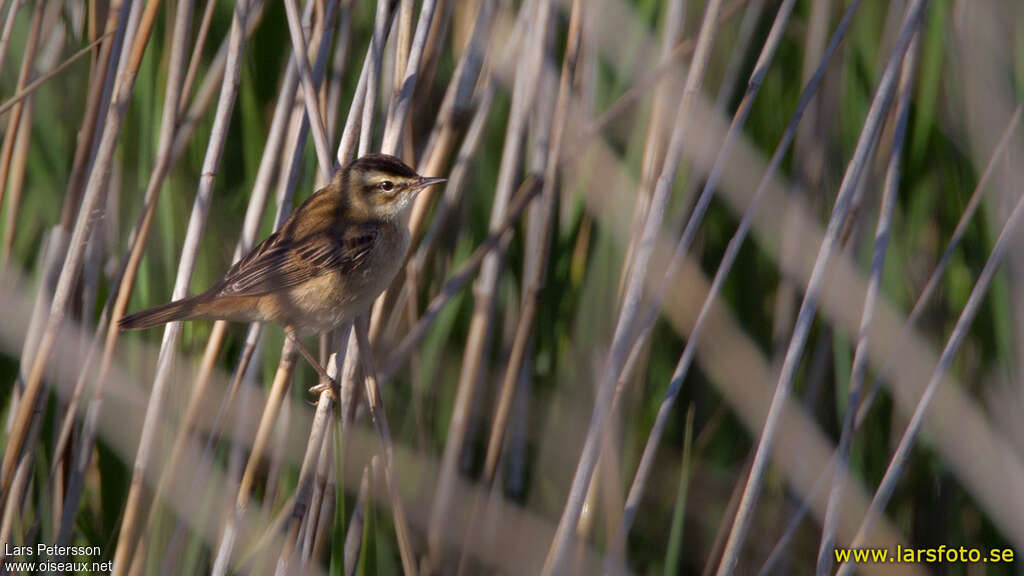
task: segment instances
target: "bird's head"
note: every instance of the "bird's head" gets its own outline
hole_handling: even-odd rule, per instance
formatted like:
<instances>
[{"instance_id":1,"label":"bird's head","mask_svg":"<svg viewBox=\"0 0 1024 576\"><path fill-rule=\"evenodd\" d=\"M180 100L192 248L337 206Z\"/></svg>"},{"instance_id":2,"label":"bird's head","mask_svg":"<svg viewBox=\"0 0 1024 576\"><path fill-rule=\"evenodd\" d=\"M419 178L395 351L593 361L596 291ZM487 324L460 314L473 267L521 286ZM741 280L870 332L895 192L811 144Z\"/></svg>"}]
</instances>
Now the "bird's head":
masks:
<instances>
[{"instance_id":1,"label":"bird's head","mask_svg":"<svg viewBox=\"0 0 1024 576\"><path fill-rule=\"evenodd\" d=\"M349 163L339 174L349 195L350 207L371 217L386 219L399 217L410 203L417 193L429 186L443 182L445 178L422 177L396 157L383 154L368 154Z\"/></svg>"}]
</instances>

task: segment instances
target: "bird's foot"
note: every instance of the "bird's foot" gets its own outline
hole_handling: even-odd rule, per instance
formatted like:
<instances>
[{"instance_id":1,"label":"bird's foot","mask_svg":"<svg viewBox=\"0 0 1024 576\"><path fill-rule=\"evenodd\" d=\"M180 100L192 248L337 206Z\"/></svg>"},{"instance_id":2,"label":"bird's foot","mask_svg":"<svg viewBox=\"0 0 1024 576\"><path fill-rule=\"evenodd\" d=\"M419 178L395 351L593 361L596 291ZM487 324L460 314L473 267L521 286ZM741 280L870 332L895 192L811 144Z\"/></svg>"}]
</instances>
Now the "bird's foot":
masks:
<instances>
[{"instance_id":1,"label":"bird's foot","mask_svg":"<svg viewBox=\"0 0 1024 576\"><path fill-rule=\"evenodd\" d=\"M326 379L328 380L321 379L320 383L316 384L308 389L311 394L318 395L329 390L338 395L340 389L338 383L332 379Z\"/></svg>"}]
</instances>

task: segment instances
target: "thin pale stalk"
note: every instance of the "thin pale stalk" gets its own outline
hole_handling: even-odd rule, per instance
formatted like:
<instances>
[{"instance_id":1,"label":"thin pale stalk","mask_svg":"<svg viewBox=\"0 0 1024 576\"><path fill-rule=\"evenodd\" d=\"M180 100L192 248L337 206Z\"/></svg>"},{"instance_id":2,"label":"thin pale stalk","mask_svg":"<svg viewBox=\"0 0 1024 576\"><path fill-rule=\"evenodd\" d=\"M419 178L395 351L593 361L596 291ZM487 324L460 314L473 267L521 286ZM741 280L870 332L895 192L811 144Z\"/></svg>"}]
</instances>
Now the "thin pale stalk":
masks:
<instances>
[{"instance_id":1,"label":"thin pale stalk","mask_svg":"<svg viewBox=\"0 0 1024 576\"><path fill-rule=\"evenodd\" d=\"M41 397L45 367L56 341L57 331L66 316L73 286L83 259L87 240L97 219L86 217L77 219L63 268L55 290L48 319L30 370L14 426L5 451L0 493L5 495L9 487L14 465L24 445L26 425L32 415L34 406ZM137 35L133 37L131 51L124 71L118 78L112 100L112 114L107 115L105 128L81 206L81 214L91 214L97 206L109 178L113 154L137 74L158 10L160 0L150 0L146 7Z\"/></svg>"},{"instance_id":2,"label":"thin pale stalk","mask_svg":"<svg viewBox=\"0 0 1024 576\"><path fill-rule=\"evenodd\" d=\"M18 215L31 137L32 113L35 102L31 99L26 99L24 103L24 113L18 125L12 158L12 167L7 188L11 189L8 198L7 213L3 243L2 256L0 256L0 268L10 262L10 258L18 223Z\"/></svg>"},{"instance_id":3,"label":"thin pale stalk","mask_svg":"<svg viewBox=\"0 0 1024 576\"><path fill-rule=\"evenodd\" d=\"M308 52L301 25L298 9L294 0L284 0L293 49L293 58L297 64L301 83L303 88L302 93L306 109L307 119L311 129L320 170L325 182L329 180L333 172L333 162L317 100L317 91L313 78L308 59ZM323 24L327 25L327 20L333 20L333 9L327 15ZM330 6L336 6L336 2L332 2ZM327 53L326 47L321 52Z\"/></svg>"},{"instance_id":4,"label":"thin pale stalk","mask_svg":"<svg viewBox=\"0 0 1024 576\"><path fill-rule=\"evenodd\" d=\"M362 546L363 528L365 519L368 512L370 487L369 480L369 466L364 468L356 503L346 531L346 537L344 545L343 575L348 576L354 576L359 563L359 557Z\"/></svg>"},{"instance_id":5,"label":"thin pale stalk","mask_svg":"<svg viewBox=\"0 0 1024 576\"><path fill-rule=\"evenodd\" d=\"M388 33L388 26L387 22L391 20L392 0L378 0L373 34L370 45L365 94L362 103L362 118L360 128L360 138L358 148L358 156L362 156L368 153L372 149L373 131L373 120L377 99L379 79L385 45Z\"/></svg>"},{"instance_id":6,"label":"thin pale stalk","mask_svg":"<svg viewBox=\"0 0 1024 576\"><path fill-rule=\"evenodd\" d=\"M98 417L102 406L102 391L120 332L117 326L118 321L124 314L129 300L164 180L173 162L172 150L180 135L181 109L179 105L185 90L182 78L187 50L188 33L192 17L191 2L185 2L186 6L178 5L172 51L157 160L148 183L140 216L129 238L130 249L126 255L117 278L113 283L116 288L109 296L101 318L100 331L105 326L107 316L111 319L105 343L100 372L86 418L80 452L82 455L75 470L78 476L78 484L71 484L78 489L87 464ZM176 444L168 469L175 469L181 446ZM205 356L200 371L200 376L212 369L212 360ZM68 517L61 533L68 538L73 517ZM203 389L204 378L200 377L193 389ZM70 431L69 422L65 422L61 436ZM218 331L216 324L210 340L217 340ZM151 510L146 525L150 524L155 510ZM255 227L250 223L251 214L247 213L246 224ZM157 496L163 491L158 481ZM78 386L84 383L84 373ZM78 493L72 497L77 502Z\"/></svg>"},{"instance_id":7,"label":"thin pale stalk","mask_svg":"<svg viewBox=\"0 0 1024 576\"><path fill-rule=\"evenodd\" d=\"M230 37L223 40L213 60L209 64L206 70L206 74L185 114L181 118L178 131L174 142L171 163L175 164L191 141L191 138L214 99L219 93L222 78L225 71L229 49ZM266 4L265 0L250 0L246 22L245 35L246 39L250 38L263 17Z\"/></svg>"},{"instance_id":8,"label":"thin pale stalk","mask_svg":"<svg viewBox=\"0 0 1024 576\"><path fill-rule=\"evenodd\" d=\"M563 61L547 157L545 162L542 189L536 208L539 237L535 245L536 253L527 272L528 283L524 293L525 302L518 322L488 442L483 474L483 485L486 491L492 491L514 397L523 369L533 331L540 294L544 287L557 201L556 182L564 132L571 100L572 80L574 76L579 52L582 20L580 0L574 0L571 6L565 57ZM464 541L471 542L480 503L479 499L474 499ZM458 572L462 573L468 559L468 547L464 546Z\"/></svg>"},{"instance_id":9,"label":"thin pale stalk","mask_svg":"<svg viewBox=\"0 0 1024 576\"><path fill-rule=\"evenodd\" d=\"M357 148L357 140L362 134L362 124L365 113L364 109L369 101L371 109L370 114L372 119L372 110L375 92L371 98L368 90L371 68L380 69L383 50L378 50L378 40L382 43L386 40L392 24L392 17L384 3L389 0L379 0L374 29L374 34L366 53L360 75L339 144L336 156L339 165L345 165L352 157ZM378 27L380 31L380 38L378 38Z\"/></svg>"},{"instance_id":10,"label":"thin pale stalk","mask_svg":"<svg viewBox=\"0 0 1024 576\"><path fill-rule=\"evenodd\" d=\"M503 265L504 252L501 248L485 256L474 289L474 305L455 399L441 463L437 491L431 513L428 534L430 565L436 569L440 566L442 550L442 534L450 523L448 518L455 493L455 483L458 475L457 464L462 451L469 423L469 412L486 368L485 351L491 336L496 292ZM504 218L519 175L519 167L525 130L543 63L544 46L551 10L548 0L537 0L527 20L526 42L516 69L511 108L506 131L490 219L490 228L493 232Z\"/></svg>"},{"instance_id":11,"label":"thin pale stalk","mask_svg":"<svg viewBox=\"0 0 1024 576\"><path fill-rule=\"evenodd\" d=\"M316 476L312 496L310 500L310 511L307 515L306 532L306 537L303 543L301 561L303 566L319 557L319 551L325 540L330 538L329 528L332 524L334 487L330 479L333 472L332 458L333 454L333 436L329 433L323 441L317 465Z\"/></svg>"},{"instance_id":12,"label":"thin pale stalk","mask_svg":"<svg viewBox=\"0 0 1024 576\"><path fill-rule=\"evenodd\" d=\"M401 89L402 82L409 58L413 33L413 15L415 2L411 0L399 0L398 19L398 29L394 62L394 93L397 94Z\"/></svg>"},{"instance_id":13,"label":"thin pale stalk","mask_svg":"<svg viewBox=\"0 0 1024 576\"><path fill-rule=\"evenodd\" d=\"M743 99L738 107L705 185L683 232L665 276L666 280L661 283L652 305L639 325L640 335L634 348L639 353L650 332L671 278L677 273L695 237L700 224L713 196L719 178L732 149L733 144L741 132L788 23L794 4L794 0L785 0L780 7L750 78ZM682 383L700 333L702 315L698 320L684 350L658 413L657 419L647 442L627 498L621 524L612 545L612 550L623 550L637 510L663 429ZM806 88L802 101L809 98L816 88L816 84ZM798 106L798 115L790 124L795 127L801 110ZM710 296L701 311L709 310ZM611 569L612 565L606 565L606 571ZM715 293L713 284L711 294Z\"/></svg>"},{"instance_id":14,"label":"thin pale stalk","mask_svg":"<svg viewBox=\"0 0 1024 576\"><path fill-rule=\"evenodd\" d=\"M656 67L642 79L636 82L595 118L588 123L584 130L584 140L591 138L604 131L612 122L618 118L643 95L649 90L665 80L671 72L677 69L681 60L693 54L696 48L696 39L691 37L683 40L674 46L669 58L658 63ZM736 0L723 8L719 17L719 26L723 25L736 16L740 9L750 0Z\"/></svg>"},{"instance_id":15,"label":"thin pale stalk","mask_svg":"<svg viewBox=\"0 0 1024 576\"><path fill-rule=\"evenodd\" d=\"M103 98L105 88L116 75L116 67L109 65L118 60L124 38L130 4L121 0L115 0L109 7L103 35L110 38L102 43L90 75L90 83L86 100L84 116L76 137L76 145L71 170L65 190L65 197L60 219L60 226L66 230L72 230L83 188L83 180L88 176L89 162L94 146L100 137L96 130L101 117L105 117L104 109L111 104L109 98Z\"/></svg>"},{"instance_id":16,"label":"thin pale stalk","mask_svg":"<svg viewBox=\"0 0 1024 576\"><path fill-rule=\"evenodd\" d=\"M14 96L5 101L0 107L0 115L5 114L14 107L17 103L33 93L41 86L58 75L80 59L80 58L93 52L96 47L102 42L113 35L113 31L98 38L77 51L66 59L60 64L51 70L40 76L16 92Z\"/></svg>"},{"instance_id":17,"label":"thin pale stalk","mask_svg":"<svg viewBox=\"0 0 1024 576\"><path fill-rule=\"evenodd\" d=\"M667 116L670 112L671 89L674 82L669 81L660 84L656 87L652 99L650 116L645 140L641 174L641 185L637 192L631 228L619 280L619 288L620 294L627 278L647 215L651 200L652 184L656 179L661 167L667 143L669 126ZM670 60L673 46L679 43L685 23L686 9L686 0L672 0L668 7L663 31L661 62ZM675 76L670 74L669 79L675 80Z\"/></svg>"},{"instance_id":18,"label":"thin pale stalk","mask_svg":"<svg viewBox=\"0 0 1024 576\"><path fill-rule=\"evenodd\" d=\"M893 361L899 357L922 312L926 307L952 256L958 248L963 235L977 208L989 180L998 162L1003 156L1019 123L1024 104L1018 104L989 159L983 172L970 198L944 251L901 329L900 334L883 363L876 381L876 385L860 403L852 432L856 433L865 421L878 391L887 377ZM805 498L797 512L790 521L784 533L761 569L760 574L770 574L809 509L807 502L814 499L825 486L825 481L832 470L831 466L822 473L810 497Z\"/></svg>"},{"instance_id":19,"label":"thin pale stalk","mask_svg":"<svg viewBox=\"0 0 1024 576\"><path fill-rule=\"evenodd\" d=\"M481 81L481 74L486 48L487 36L492 27L495 11L494 0L483 0L478 10L472 34L461 56L452 79L446 89L434 127L427 141L418 167L421 173L432 174L442 169L454 144L456 119L469 112L473 105L474 87L480 82L478 101L482 102L493 94L493 83L488 75ZM410 234L414 243L418 241L434 192L432 188L417 195L410 218Z\"/></svg>"},{"instance_id":20,"label":"thin pale stalk","mask_svg":"<svg viewBox=\"0 0 1024 576\"><path fill-rule=\"evenodd\" d=\"M994 277L1013 242L1019 221L1024 213L1024 196L1022 194L1004 226L943 350L938 363L903 435L853 541L851 547L862 546L875 522L881 517L901 475L907 459L923 424L924 417L937 389L944 379L977 314ZM852 572L852 564L846 563L839 568L838 574L845 576Z\"/></svg>"},{"instance_id":21,"label":"thin pale stalk","mask_svg":"<svg viewBox=\"0 0 1024 576\"><path fill-rule=\"evenodd\" d=\"M358 346L358 356L363 373L365 385L365 395L381 448L386 483L388 490L403 569L405 576L413 576L417 575L416 559L412 549L407 522L396 477L392 442L380 388L378 382L368 335L368 327L364 317L356 321L353 328Z\"/></svg>"},{"instance_id":22,"label":"thin pale stalk","mask_svg":"<svg viewBox=\"0 0 1024 576\"><path fill-rule=\"evenodd\" d=\"M382 152L394 155L398 153L402 131L405 125L415 89L421 61L430 30L436 5L436 0L424 0L420 13L412 45L396 99L392 100L388 113L385 133L382 145Z\"/></svg>"},{"instance_id":23,"label":"thin pale stalk","mask_svg":"<svg viewBox=\"0 0 1024 576\"><path fill-rule=\"evenodd\" d=\"M891 351L878 373L875 385L862 401L857 417L857 427L865 419L874 397L887 379L894 363L900 358L903 348L907 343L913 330L939 285L946 269L961 241L971 220L979 207L985 189L994 173L998 161L1005 153L1019 124L1024 106L1024 101L1018 104L1010 118L967 204L941 257L918 298Z\"/></svg>"},{"instance_id":24,"label":"thin pale stalk","mask_svg":"<svg viewBox=\"0 0 1024 576\"><path fill-rule=\"evenodd\" d=\"M17 92L24 91L31 79L33 71L35 56L39 42L43 18L47 2L46 0L37 0L33 14L31 26L26 44L17 82ZM2 205L7 186L7 182L13 156L15 143L21 123L21 119L24 108L24 102L19 100L15 103L7 125L0 154L0 205ZM6 256L2 262L6 263Z\"/></svg>"},{"instance_id":25,"label":"thin pale stalk","mask_svg":"<svg viewBox=\"0 0 1024 576\"><path fill-rule=\"evenodd\" d=\"M178 104L178 113L183 116L186 112L190 95L202 58L202 54L207 38L214 10L217 4L216 0L207 0L196 36L187 71L184 78Z\"/></svg>"},{"instance_id":26,"label":"thin pale stalk","mask_svg":"<svg viewBox=\"0 0 1024 576\"><path fill-rule=\"evenodd\" d=\"M6 559L8 548L7 544L15 540L11 536L14 529L15 519L22 516L21 508L24 494L28 491L32 465L31 459L25 454L18 463L16 474L3 510L2 521L0 521L0 539L4 544L0 553L0 563L4 563ZM34 443L38 438L39 430L41 426L39 419L33 421L30 437ZM24 541L24 535L17 540Z\"/></svg>"},{"instance_id":27,"label":"thin pale stalk","mask_svg":"<svg viewBox=\"0 0 1024 576\"><path fill-rule=\"evenodd\" d=\"M744 493L718 572L719 576L731 575L735 570L764 476L779 423L816 310L828 263L849 208L854 191L870 159L869 155L880 132L895 92L900 65L921 18L926 0L915 0L908 8L898 40L877 88L858 140L857 146L844 174L826 232L812 271L781 371L775 393L769 409Z\"/></svg>"},{"instance_id":28,"label":"thin pale stalk","mask_svg":"<svg viewBox=\"0 0 1024 576\"><path fill-rule=\"evenodd\" d=\"M305 454L303 458L297 483L292 511L288 523L285 545L277 564L276 574L282 575L287 573L297 543L299 528L308 514L317 508L312 507L314 486L320 459L327 434L327 429L335 403L335 394L329 386L319 394ZM327 373L332 379L336 377L338 372L337 354L332 354L331 359L327 364Z\"/></svg>"},{"instance_id":29,"label":"thin pale stalk","mask_svg":"<svg viewBox=\"0 0 1024 576\"><path fill-rule=\"evenodd\" d=\"M693 101L702 83L718 26L718 19L722 4L721 0L711 0L706 6L696 49L687 77L665 161L656 185L617 321L609 353L598 388L584 445L574 476L570 492L553 541L544 564L543 574L547 575L560 572L582 509L587 490L595 469L604 427L610 413L617 377L629 353L633 331L640 308L648 264L653 251L654 241L660 229L681 156Z\"/></svg>"},{"instance_id":30,"label":"thin pale stalk","mask_svg":"<svg viewBox=\"0 0 1024 576\"><path fill-rule=\"evenodd\" d=\"M342 82L348 68L349 50L351 39L351 17L348 2L344 2L340 8L338 37L335 44L328 84L328 90L326 124L328 139L331 142L335 141L342 89Z\"/></svg>"},{"instance_id":31,"label":"thin pale stalk","mask_svg":"<svg viewBox=\"0 0 1024 576\"><path fill-rule=\"evenodd\" d=\"M0 71L2 68L6 53L9 46L11 33L16 19L17 12L26 0L13 0L7 12L4 22L2 32L0 35Z\"/></svg>"},{"instance_id":32,"label":"thin pale stalk","mask_svg":"<svg viewBox=\"0 0 1024 576\"><path fill-rule=\"evenodd\" d=\"M492 107L495 86L490 81L481 95L472 119L457 153L455 164L451 170L441 198L428 227L410 260L408 267L409 273L418 278L423 275L428 261L432 256L436 243L448 220L449 215L456 209L465 186L470 164L480 145Z\"/></svg>"},{"instance_id":33,"label":"thin pale stalk","mask_svg":"<svg viewBox=\"0 0 1024 576\"><path fill-rule=\"evenodd\" d=\"M840 511L841 497L845 484L855 419L868 362L870 329L881 286L881 280L900 180L900 161L903 151L914 73L918 40L914 40L904 60L901 74L898 99L895 114L895 127L874 239L874 248L871 270L863 308L858 340L851 370L847 402L843 417L837 456L837 468L832 477L832 486L829 497L818 554L816 572L818 576L824 576L832 573L836 532Z\"/></svg>"},{"instance_id":34,"label":"thin pale stalk","mask_svg":"<svg viewBox=\"0 0 1024 576\"><path fill-rule=\"evenodd\" d=\"M248 0L238 0L234 8L227 63L198 189L194 200L171 299L178 300L186 296L193 272L208 214L215 180L227 135L241 76L242 53ZM113 575L122 576L129 567L142 501L142 485L151 461L156 439L156 427L153 423L159 420L169 383L171 367L177 352L177 344L182 322L172 322L166 326L139 444L113 564Z\"/></svg>"},{"instance_id":35,"label":"thin pale stalk","mask_svg":"<svg viewBox=\"0 0 1024 576\"><path fill-rule=\"evenodd\" d=\"M162 116L160 141L158 145L157 163L150 177L141 214L129 238L130 250L126 255L117 278L113 283L115 289L108 295L88 357L91 361L101 333L108 327L108 319L113 318L107 333L99 373L81 434L80 447L74 458L70 477L64 516L62 520L58 540L65 544L69 541L87 467L90 460L97 423L103 399L103 391L119 334L117 322L123 315L129 299L156 203L165 176L169 169L168 158L177 120L175 113L191 16L191 2L182 2L178 7L172 45L165 104ZM58 441L58 448L68 442L77 407L90 372L86 369L78 379L67 416L63 423Z\"/></svg>"},{"instance_id":36,"label":"thin pale stalk","mask_svg":"<svg viewBox=\"0 0 1024 576\"><path fill-rule=\"evenodd\" d=\"M227 522L218 546L212 573L216 575L226 574L229 567L230 559L238 534L239 527L250 505L252 487L258 466L263 458L292 377L297 353L293 342L290 338L286 338L283 345L280 361L260 421L245 470L238 488L233 516Z\"/></svg>"}]
</instances>

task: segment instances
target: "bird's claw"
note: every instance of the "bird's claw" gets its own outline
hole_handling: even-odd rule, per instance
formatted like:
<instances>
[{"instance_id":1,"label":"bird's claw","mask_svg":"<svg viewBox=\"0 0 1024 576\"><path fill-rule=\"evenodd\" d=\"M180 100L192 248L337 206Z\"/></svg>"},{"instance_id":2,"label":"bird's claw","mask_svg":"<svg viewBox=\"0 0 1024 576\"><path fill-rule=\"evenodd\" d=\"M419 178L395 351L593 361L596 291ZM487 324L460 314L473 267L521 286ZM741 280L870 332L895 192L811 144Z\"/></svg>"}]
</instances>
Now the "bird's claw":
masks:
<instances>
[{"instance_id":1,"label":"bird's claw","mask_svg":"<svg viewBox=\"0 0 1024 576\"><path fill-rule=\"evenodd\" d=\"M317 384L309 388L308 390L311 394L318 395L324 392L329 390L337 392L338 388L337 382L333 380L322 380Z\"/></svg>"}]
</instances>

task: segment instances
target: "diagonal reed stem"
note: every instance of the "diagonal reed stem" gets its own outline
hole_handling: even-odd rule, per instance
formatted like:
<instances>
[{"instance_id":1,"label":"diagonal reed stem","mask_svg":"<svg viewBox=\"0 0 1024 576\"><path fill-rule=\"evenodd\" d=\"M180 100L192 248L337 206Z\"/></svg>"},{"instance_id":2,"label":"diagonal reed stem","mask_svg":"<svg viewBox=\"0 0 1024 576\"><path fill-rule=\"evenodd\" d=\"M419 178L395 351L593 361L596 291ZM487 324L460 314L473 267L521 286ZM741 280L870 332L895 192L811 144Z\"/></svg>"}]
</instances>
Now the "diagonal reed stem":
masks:
<instances>
[{"instance_id":1,"label":"diagonal reed stem","mask_svg":"<svg viewBox=\"0 0 1024 576\"><path fill-rule=\"evenodd\" d=\"M916 35L904 60L899 85L898 101L895 111L895 127L875 234L873 256L867 291L865 297L858 340L851 370L847 403L845 408L836 459L837 467L832 477L832 486L829 497L818 554L816 574L820 576L831 574L842 493L848 471L849 455L855 420L868 362L870 329L881 286L881 280L900 180L900 165L909 113L909 105L913 83L918 39Z\"/></svg>"},{"instance_id":2,"label":"diagonal reed stem","mask_svg":"<svg viewBox=\"0 0 1024 576\"><path fill-rule=\"evenodd\" d=\"M735 571L767 466L775 435L817 307L818 299L823 286L826 268L851 203L854 191L869 161L869 155L879 134L895 91L899 69L911 39L920 22L926 0L914 0L907 10L900 34L878 86L859 138L856 149L844 175L821 247L813 268L785 358L744 492L718 572L719 576L731 574Z\"/></svg>"},{"instance_id":3,"label":"diagonal reed stem","mask_svg":"<svg viewBox=\"0 0 1024 576\"><path fill-rule=\"evenodd\" d=\"M548 575L560 572L582 510L587 491L597 463L603 431L610 413L617 376L626 360L643 294L643 285L656 238L666 211L672 186L680 161L693 100L701 87L718 27L718 18L722 5L721 0L711 0L706 6L696 49L680 102L664 165L657 181L631 270L630 275L614 331L612 342L598 388L583 448L555 537L544 564L543 574Z\"/></svg>"}]
</instances>

